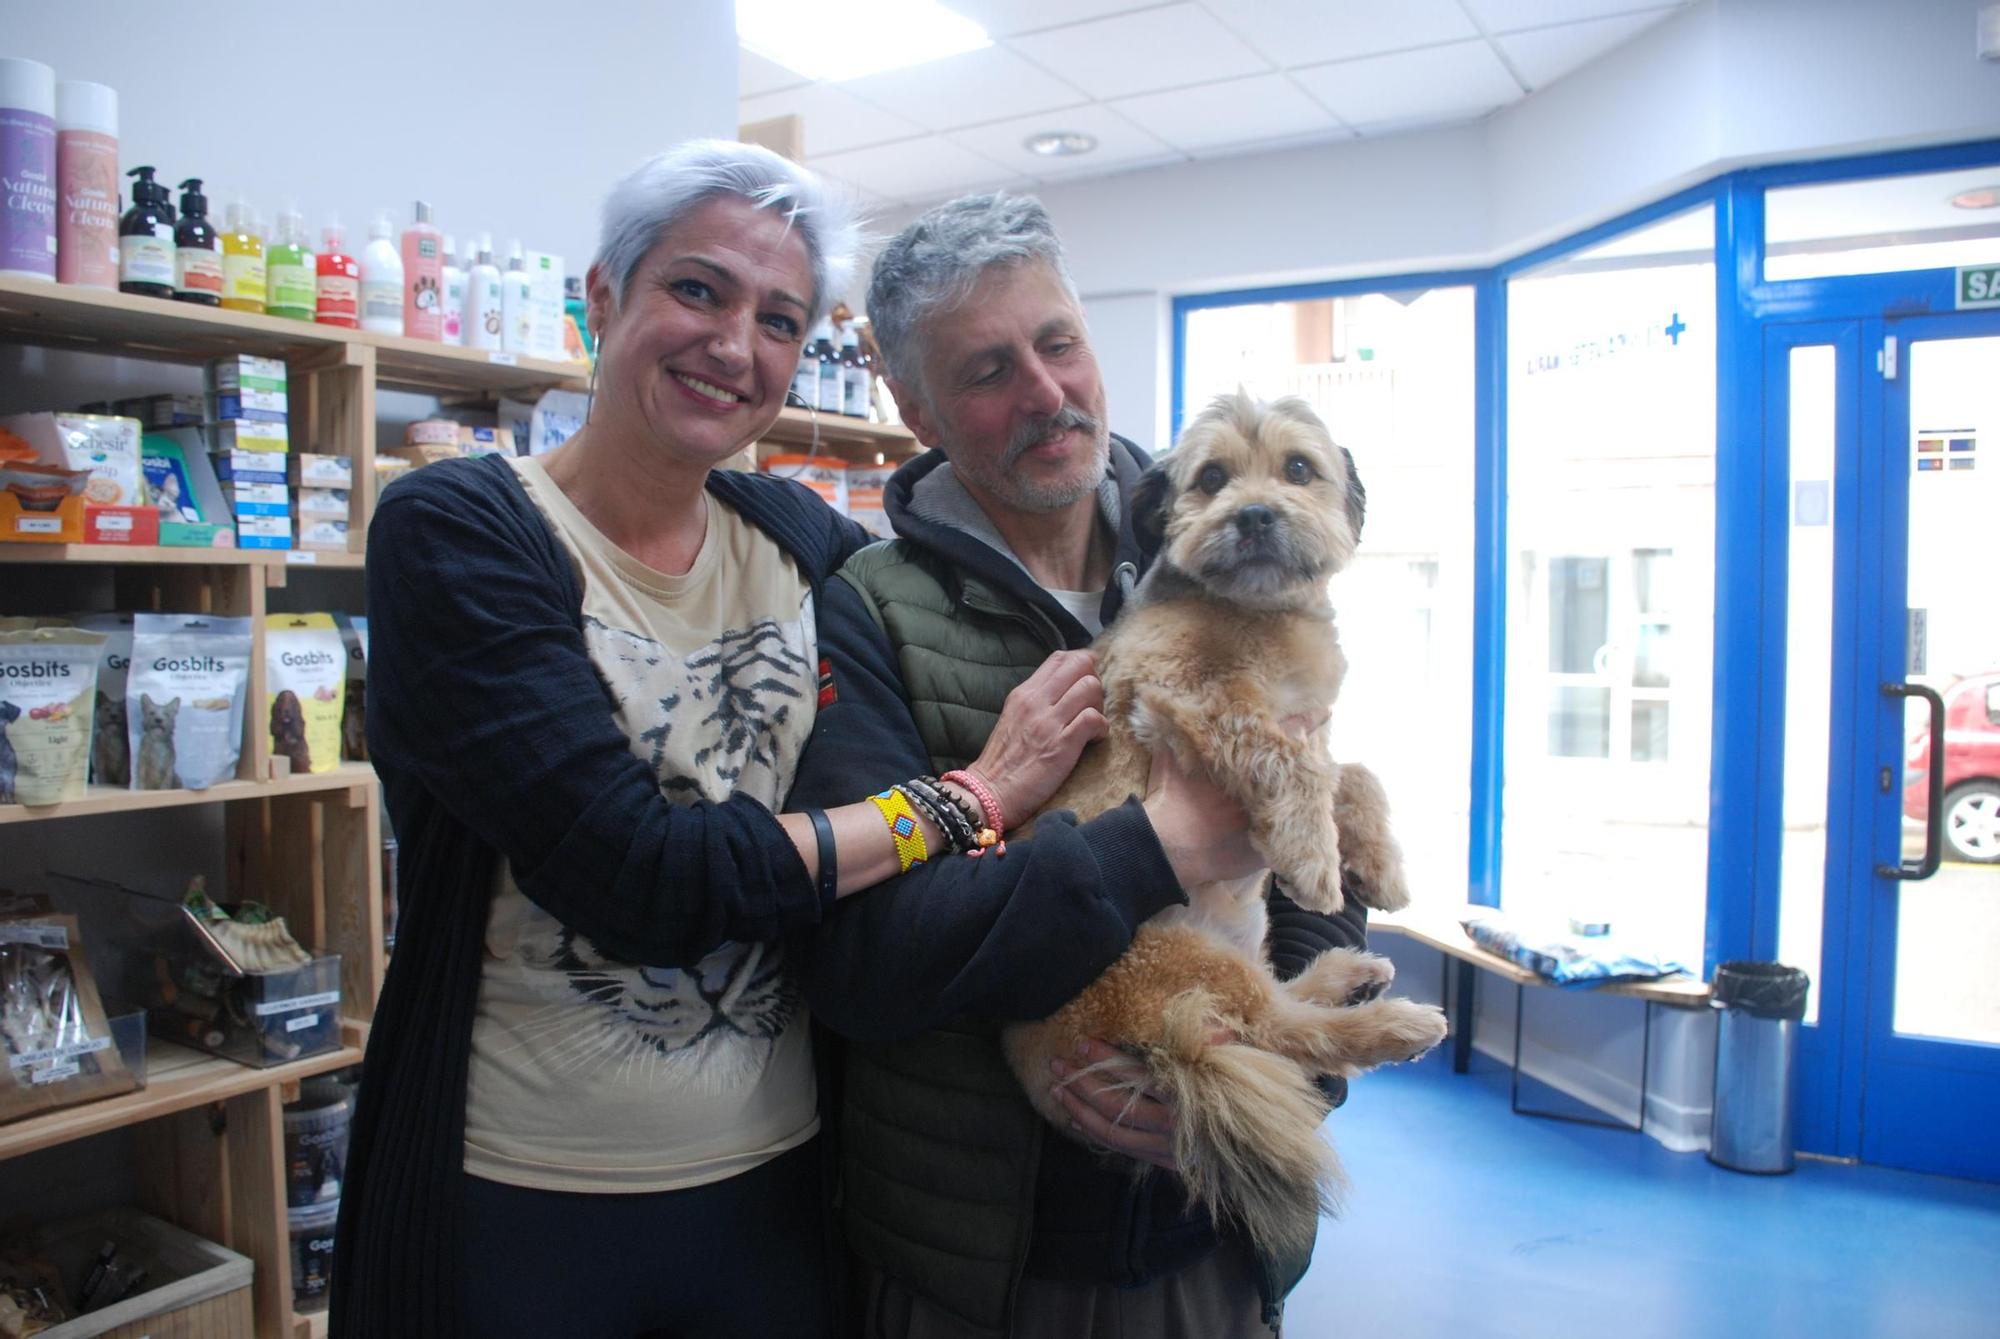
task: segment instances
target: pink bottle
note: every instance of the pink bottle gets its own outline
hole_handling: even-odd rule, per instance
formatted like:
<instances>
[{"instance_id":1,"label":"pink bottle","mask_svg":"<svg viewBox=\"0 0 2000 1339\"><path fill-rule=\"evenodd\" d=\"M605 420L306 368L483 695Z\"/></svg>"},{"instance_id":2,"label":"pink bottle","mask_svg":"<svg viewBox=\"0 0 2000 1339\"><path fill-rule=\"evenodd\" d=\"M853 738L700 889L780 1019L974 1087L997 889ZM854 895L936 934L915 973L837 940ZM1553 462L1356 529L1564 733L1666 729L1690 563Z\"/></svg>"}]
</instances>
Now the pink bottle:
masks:
<instances>
[{"instance_id":1,"label":"pink bottle","mask_svg":"<svg viewBox=\"0 0 2000 1339\"><path fill-rule=\"evenodd\" d=\"M408 337L437 341L442 340L443 312L442 272L443 242L441 233L433 226L431 206L427 202L417 201L414 206L414 222L401 233L400 247L404 276L403 333Z\"/></svg>"},{"instance_id":2,"label":"pink bottle","mask_svg":"<svg viewBox=\"0 0 2000 1339\"><path fill-rule=\"evenodd\" d=\"M57 126L56 147L58 187L57 216L57 278L63 283L115 290L119 280L120 182L117 131L117 93L103 84L65 80L56 85Z\"/></svg>"}]
</instances>

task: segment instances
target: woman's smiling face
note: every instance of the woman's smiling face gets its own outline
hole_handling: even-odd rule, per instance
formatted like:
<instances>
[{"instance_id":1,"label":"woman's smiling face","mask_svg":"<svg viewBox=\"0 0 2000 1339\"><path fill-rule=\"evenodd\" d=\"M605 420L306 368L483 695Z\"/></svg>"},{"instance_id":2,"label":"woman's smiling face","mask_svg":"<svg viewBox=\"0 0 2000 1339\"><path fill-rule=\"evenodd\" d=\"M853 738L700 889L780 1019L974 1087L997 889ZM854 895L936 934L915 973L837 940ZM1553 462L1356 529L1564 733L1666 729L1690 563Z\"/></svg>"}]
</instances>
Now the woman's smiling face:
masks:
<instances>
[{"instance_id":1,"label":"woman's smiling face","mask_svg":"<svg viewBox=\"0 0 2000 1339\"><path fill-rule=\"evenodd\" d=\"M680 460L705 467L719 463L761 437L775 420L792 382L814 296L811 260L799 229L789 226L779 210L758 208L740 197L724 195L701 202L661 235L636 268L622 303L614 303L616 278L594 267L590 275L591 315L600 339L596 412L622 431L637 431Z\"/></svg>"}]
</instances>

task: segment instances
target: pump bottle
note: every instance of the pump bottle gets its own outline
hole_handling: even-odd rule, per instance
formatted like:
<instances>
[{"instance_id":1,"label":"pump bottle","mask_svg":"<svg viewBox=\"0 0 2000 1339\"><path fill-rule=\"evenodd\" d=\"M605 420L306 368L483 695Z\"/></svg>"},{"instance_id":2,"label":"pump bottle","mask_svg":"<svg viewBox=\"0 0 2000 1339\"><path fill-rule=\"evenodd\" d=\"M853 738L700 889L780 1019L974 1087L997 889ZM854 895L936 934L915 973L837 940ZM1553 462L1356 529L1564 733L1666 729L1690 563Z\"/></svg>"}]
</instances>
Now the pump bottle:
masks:
<instances>
[{"instance_id":1,"label":"pump bottle","mask_svg":"<svg viewBox=\"0 0 2000 1339\"><path fill-rule=\"evenodd\" d=\"M298 320L315 320L317 280L315 258L308 246L303 215L294 205L278 214L276 237L267 253L268 297L268 314Z\"/></svg>"},{"instance_id":2,"label":"pump bottle","mask_svg":"<svg viewBox=\"0 0 2000 1339\"><path fill-rule=\"evenodd\" d=\"M175 230L176 251L174 296L177 300L214 307L221 304L223 275L218 236L207 216L207 198L202 192L202 179L188 179L181 183L181 216Z\"/></svg>"},{"instance_id":3,"label":"pump bottle","mask_svg":"<svg viewBox=\"0 0 2000 1339\"><path fill-rule=\"evenodd\" d=\"M119 288L122 292L171 299L175 285L175 216L167 187L153 181L154 167L138 166L126 173L135 179L132 189L133 204L121 218Z\"/></svg>"},{"instance_id":4,"label":"pump bottle","mask_svg":"<svg viewBox=\"0 0 2000 1339\"><path fill-rule=\"evenodd\" d=\"M222 242L224 285L221 305L226 309L263 314L267 305L267 276L263 237L248 203L239 196L227 207Z\"/></svg>"}]
</instances>

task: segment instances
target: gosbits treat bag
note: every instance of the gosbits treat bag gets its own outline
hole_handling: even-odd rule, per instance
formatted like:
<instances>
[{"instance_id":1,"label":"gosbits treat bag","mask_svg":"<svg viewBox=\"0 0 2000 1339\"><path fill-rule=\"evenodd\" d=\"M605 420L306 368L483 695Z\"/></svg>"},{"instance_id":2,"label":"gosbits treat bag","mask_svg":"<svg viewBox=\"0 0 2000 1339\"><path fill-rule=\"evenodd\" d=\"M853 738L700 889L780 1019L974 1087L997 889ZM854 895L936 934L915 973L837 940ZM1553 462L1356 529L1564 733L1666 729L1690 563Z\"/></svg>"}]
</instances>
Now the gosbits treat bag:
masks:
<instances>
[{"instance_id":1,"label":"gosbits treat bag","mask_svg":"<svg viewBox=\"0 0 2000 1339\"><path fill-rule=\"evenodd\" d=\"M134 620L131 664L124 694L133 789L206 788L235 776L240 750L252 644L251 619L141 613Z\"/></svg>"},{"instance_id":2,"label":"gosbits treat bag","mask_svg":"<svg viewBox=\"0 0 2000 1339\"><path fill-rule=\"evenodd\" d=\"M346 647L330 613L310 614L270 614L266 616L266 706L273 756L288 759L292 773L331 771L339 762L347 660Z\"/></svg>"},{"instance_id":3,"label":"gosbits treat bag","mask_svg":"<svg viewBox=\"0 0 2000 1339\"><path fill-rule=\"evenodd\" d=\"M0 633L0 803L46 805L83 798L92 738L96 676L105 635L76 628L48 627Z\"/></svg>"}]
</instances>

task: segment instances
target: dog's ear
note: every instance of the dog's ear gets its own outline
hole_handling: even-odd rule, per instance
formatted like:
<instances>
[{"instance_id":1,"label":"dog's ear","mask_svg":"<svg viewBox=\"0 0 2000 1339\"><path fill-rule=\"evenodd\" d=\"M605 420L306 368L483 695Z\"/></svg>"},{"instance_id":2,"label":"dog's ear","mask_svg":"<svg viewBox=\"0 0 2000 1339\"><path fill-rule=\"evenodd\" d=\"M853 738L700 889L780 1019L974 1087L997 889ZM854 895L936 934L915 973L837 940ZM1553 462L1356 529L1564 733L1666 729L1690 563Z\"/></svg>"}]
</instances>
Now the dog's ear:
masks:
<instances>
[{"instance_id":1,"label":"dog's ear","mask_svg":"<svg viewBox=\"0 0 2000 1339\"><path fill-rule=\"evenodd\" d=\"M1172 486L1164 464L1155 464L1144 473L1135 488L1131 498L1133 533L1144 558L1149 561L1156 557L1164 541L1164 533L1172 496Z\"/></svg>"},{"instance_id":2,"label":"dog's ear","mask_svg":"<svg viewBox=\"0 0 2000 1339\"><path fill-rule=\"evenodd\" d=\"M1346 466L1348 477L1346 505L1351 526L1357 540L1361 535L1365 518L1366 490L1360 479L1351 452L1343 445L1340 449Z\"/></svg>"}]
</instances>

